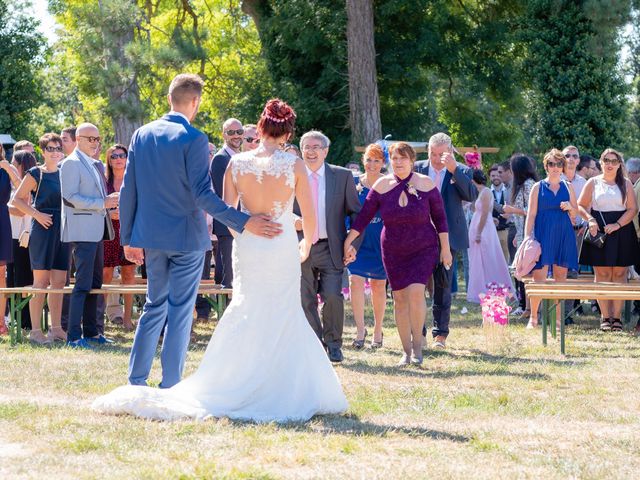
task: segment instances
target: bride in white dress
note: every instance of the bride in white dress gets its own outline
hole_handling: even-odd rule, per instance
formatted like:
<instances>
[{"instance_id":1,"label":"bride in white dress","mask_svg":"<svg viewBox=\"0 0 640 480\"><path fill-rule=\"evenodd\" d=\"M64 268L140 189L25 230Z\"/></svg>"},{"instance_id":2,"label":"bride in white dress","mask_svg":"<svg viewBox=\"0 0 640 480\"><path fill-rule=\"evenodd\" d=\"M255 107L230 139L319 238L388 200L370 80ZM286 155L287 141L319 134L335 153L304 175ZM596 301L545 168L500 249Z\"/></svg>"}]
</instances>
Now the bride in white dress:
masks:
<instances>
[{"instance_id":1,"label":"bride in white dress","mask_svg":"<svg viewBox=\"0 0 640 480\"><path fill-rule=\"evenodd\" d=\"M129 414L150 419L169 420L188 418L226 417L264 422L305 421L317 414L344 413L348 405L337 376L318 338L308 323L302 308L300 292L301 260L308 256L315 225L315 215L304 163L295 156L281 151L280 147L293 132L295 113L285 102L275 99L267 102L258 126L262 139L259 149L233 156L225 176L224 199L229 205L236 205L239 199L244 210L251 214L266 213L282 225L283 234L271 239L262 238L245 231L235 237L233 246L234 294L211 339L197 372L168 390L127 384L95 400L92 407L102 413ZM298 200L302 212L304 240L298 242L292 210L294 197Z\"/></svg>"}]
</instances>

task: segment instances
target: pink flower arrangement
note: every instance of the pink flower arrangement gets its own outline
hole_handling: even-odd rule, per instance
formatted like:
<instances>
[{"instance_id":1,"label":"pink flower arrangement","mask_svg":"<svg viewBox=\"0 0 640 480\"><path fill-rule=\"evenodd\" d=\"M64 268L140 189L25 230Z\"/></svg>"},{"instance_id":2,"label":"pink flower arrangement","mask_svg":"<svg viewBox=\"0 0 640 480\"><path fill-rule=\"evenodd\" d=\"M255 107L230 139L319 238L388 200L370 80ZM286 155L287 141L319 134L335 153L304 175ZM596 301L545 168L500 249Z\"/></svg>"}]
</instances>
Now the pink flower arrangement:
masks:
<instances>
[{"instance_id":1,"label":"pink flower arrangement","mask_svg":"<svg viewBox=\"0 0 640 480\"><path fill-rule=\"evenodd\" d=\"M499 284L492 282L486 285L487 293L479 295L482 312L483 323L489 323L498 324L504 326L508 324L508 318L511 307L507 304L506 299L512 295L511 287L503 284Z\"/></svg>"},{"instance_id":2,"label":"pink flower arrangement","mask_svg":"<svg viewBox=\"0 0 640 480\"><path fill-rule=\"evenodd\" d=\"M474 150L470 152L464 154L465 161L468 166L473 169L482 169L482 162L481 153L477 150L478 146L474 145Z\"/></svg>"}]
</instances>

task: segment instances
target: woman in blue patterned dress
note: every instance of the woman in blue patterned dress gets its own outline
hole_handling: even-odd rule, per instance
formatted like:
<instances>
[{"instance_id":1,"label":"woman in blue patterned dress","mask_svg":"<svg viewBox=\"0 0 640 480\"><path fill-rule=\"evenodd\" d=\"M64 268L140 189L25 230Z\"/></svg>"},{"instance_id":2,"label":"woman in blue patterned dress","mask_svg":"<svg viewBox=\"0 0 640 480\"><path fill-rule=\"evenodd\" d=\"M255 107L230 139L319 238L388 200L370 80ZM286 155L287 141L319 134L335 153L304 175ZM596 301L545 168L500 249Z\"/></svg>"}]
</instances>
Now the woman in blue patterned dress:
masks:
<instances>
[{"instance_id":1,"label":"woman in blue patterned dress","mask_svg":"<svg viewBox=\"0 0 640 480\"><path fill-rule=\"evenodd\" d=\"M357 335L352 345L357 349L363 349L367 334L364 319L365 280L369 278L374 316L374 330L371 348L382 348L383 340L382 326L386 304L386 274L383 266L380 241L383 225L380 215L376 213L365 230L364 238L355 261L349 265L351 299L354 318L357 329ZM366 149L362 159L365 173L355 178L360 201L363 204L373 184L382 176L381 171L385 163L383 149L377 144L371 144Z\"/></svg>"}]
</instances>

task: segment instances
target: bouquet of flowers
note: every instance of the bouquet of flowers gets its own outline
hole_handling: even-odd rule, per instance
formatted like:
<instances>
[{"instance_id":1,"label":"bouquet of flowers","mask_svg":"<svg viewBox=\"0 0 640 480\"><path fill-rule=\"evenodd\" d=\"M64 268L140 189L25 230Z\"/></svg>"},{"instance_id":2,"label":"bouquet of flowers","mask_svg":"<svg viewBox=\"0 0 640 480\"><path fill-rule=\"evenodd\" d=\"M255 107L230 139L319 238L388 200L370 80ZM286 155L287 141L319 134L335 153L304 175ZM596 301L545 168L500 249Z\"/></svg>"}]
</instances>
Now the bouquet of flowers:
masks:
<instances>
[{"instance_id":1,"label":"bouquet of flowers","mask_svg":"<svg viewBox=\"0 0 640 480\"><path fill-rule=\"evenodd\" d=\"M507 298L512 296L511 287L503 284L499 284L493 282L486 284L487 294L479 294L483 323L483 328L488 340L495 342L504 338L506 325L508 325L508 318L511 308L507 303Z\"/></svg>"}]
</instances>

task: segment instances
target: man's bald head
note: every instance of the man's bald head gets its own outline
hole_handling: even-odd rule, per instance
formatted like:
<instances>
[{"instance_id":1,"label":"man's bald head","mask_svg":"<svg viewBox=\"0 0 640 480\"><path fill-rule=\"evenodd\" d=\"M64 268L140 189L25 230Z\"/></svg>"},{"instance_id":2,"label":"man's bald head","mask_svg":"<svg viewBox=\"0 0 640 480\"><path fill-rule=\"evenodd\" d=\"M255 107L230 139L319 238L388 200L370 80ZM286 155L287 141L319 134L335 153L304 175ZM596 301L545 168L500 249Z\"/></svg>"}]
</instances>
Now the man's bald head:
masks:
<instances>
[{"instance_id":1,"label":"man's bald head","mask_svg":"<svg viewBox=\"0 0 640 480\"><path fill-rule=\"evenodd\" d=\"M76 132L77 148L89 157L93 157L99 150L101 141L98 128L94 125L90 123L83 123L78 126Z\"/></svg>"}]
</instances>

